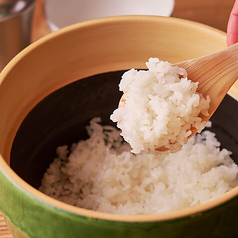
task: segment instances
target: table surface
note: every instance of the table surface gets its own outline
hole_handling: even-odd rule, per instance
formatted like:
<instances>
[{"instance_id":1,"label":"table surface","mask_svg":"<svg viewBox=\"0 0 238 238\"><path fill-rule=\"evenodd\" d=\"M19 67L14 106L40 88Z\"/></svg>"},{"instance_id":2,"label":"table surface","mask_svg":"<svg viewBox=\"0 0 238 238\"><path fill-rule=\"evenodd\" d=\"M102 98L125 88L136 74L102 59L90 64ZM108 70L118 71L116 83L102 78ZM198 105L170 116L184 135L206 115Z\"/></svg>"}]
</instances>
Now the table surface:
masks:
<instances>
[{"instance_id":1,"label":"table surface","mask_svg":"<svg viewBox=\"0 0 238 238\"><path fill-rule=\"evenodd\" d=\"M175 0L175 7L173 12L172 17L175 17L194 21L202 23L213 27L223 31L226 31L230 12L235 0L201 0L197 1L191 0ZM44 14L44 4L45 0L37 0L36 4L33 18L32 27L31 41L33 42L46 35L50 33L50 31L46 22ZM0 211L0 238L11 238L13 237L10 233L6 225Z\"/></svg>"}]
</instances>

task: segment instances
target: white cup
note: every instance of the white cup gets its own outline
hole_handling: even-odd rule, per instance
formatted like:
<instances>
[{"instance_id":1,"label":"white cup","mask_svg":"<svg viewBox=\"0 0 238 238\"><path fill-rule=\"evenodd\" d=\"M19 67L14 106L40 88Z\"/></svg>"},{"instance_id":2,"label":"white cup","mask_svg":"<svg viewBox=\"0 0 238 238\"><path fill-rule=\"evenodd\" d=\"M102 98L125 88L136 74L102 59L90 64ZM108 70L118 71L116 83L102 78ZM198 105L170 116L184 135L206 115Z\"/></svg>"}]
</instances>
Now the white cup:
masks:
<instances>
[{"instance_id":1,"label":"white cup","mask_svg":"<svg viewBox=\"0 0 238 238\"><path fill-rule=\"evenodd\" d=\"M55 31L61 28L80 22L99 18L112 16L129 15L148 15L171 16L174 6L174 0L46 0L45 5L45 11L46 17L49 27L51 31Z\"/></svg>"}]
</instances>

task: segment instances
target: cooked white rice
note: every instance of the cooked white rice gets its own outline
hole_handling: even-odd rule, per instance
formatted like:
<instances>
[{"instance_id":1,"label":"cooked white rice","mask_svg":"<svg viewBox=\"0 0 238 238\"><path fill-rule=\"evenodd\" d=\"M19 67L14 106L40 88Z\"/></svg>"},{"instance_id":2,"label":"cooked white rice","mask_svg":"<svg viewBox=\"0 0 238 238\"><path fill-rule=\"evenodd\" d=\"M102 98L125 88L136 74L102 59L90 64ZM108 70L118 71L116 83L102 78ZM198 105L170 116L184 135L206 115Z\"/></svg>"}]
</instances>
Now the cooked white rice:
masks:
<instances>
[{"instance_id":1,"label":"cooked white rice","mask_svg":"<svg viewBox=\"0 0 238 238\"><path fill-rule=\"evenodd\" d=\"M87 129L90 138L73 145L68 152L67 146L62 146L56 149L58 156L50 166L44 176L40 190L52 197L67 203L84 208L108 213L127 214L149 214L162 213L202 204L223 194L237 185L238 166L230 158L231 153L225 149L219 150L220 143L216 139L213 133L206 131L191 138L181 151L174 153L165 152L160 155L147 154L143 152L136 154L130 152L131 148L127 143L123 142L119 130L110 126L100 126L100 118L94 118L90 123Z\"/></svg>"},{"instance_id":2,"label":"cooked white rice","mask_svg":"<svg viewBox=\"0 0 238 238\"><path fill-rule=\"evenodd\" d=\"M192 127L197 128L199 133L205 127L206 122L201 120L200 113L207 116L210 101L209 97L205 98L197 91L198 83L192 82L188 79L185 69L174 66L167 62L161 61L156 58L150 58L147 64L148 70L142 70L138 71L134 69L127 71L122 77L119 87L120 91L124 91L123 99L125 100L120 103L120 107L113 112L111 118L122 131L122 135L127 142L131 145L133 154L143 151L151 153L156 153L158 149L168 149L172 152L177 152L183 145L187 143Z\"/></svg>"}]
</instances>

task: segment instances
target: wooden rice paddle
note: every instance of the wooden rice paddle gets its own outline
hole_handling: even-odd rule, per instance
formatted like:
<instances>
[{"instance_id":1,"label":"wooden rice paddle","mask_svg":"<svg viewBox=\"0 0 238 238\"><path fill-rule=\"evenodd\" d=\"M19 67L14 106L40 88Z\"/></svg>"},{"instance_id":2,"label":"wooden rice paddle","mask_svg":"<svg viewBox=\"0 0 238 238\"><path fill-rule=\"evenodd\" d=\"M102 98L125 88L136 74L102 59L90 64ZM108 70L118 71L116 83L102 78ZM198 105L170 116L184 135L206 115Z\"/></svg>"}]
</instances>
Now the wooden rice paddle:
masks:
<instances>
[{"instance_id":1,"label":"wooden rice paddle","mask_svg":"<svg viewBox=\"0 0 238 238\"><path fill-rule=\"evenodd\" d=\"M188 79L194 82L199 82L198 89L197 91L201 93L205 97L209 95L211 102L210 101L209 116L200 115L203 121L208 121L224 98L228 91L238 78L238 43L237 43L221 51L202 57L178 63L174 64L185 69L188 74ZM197 130L196 128L192 128L192 133L189 138L196 134ZM163 151L167 149L161 147L156 150ZM120 102L124 101L123 96Z\"/></svg>"},{"instance_id":2,"label":"wooden rice paddle","mask_svg":"<svg viewBox=\"0 0 238 238\"><path fill-rule=\"evenodd\" d=\"M205 97L209 94L210 100L209 116L200 115L203 121L208 121L220 104L231 87L236 81L238 78L238 43L237 43L221 51L202 57L178 63L174 64L183 68L187 71L188 75L188 79L194 82L199 82L197 91L201 93ZM197 130L196 128L192 128L192 134L189 136L191 137L196 134Z\"/></svg>"}]
</instances>

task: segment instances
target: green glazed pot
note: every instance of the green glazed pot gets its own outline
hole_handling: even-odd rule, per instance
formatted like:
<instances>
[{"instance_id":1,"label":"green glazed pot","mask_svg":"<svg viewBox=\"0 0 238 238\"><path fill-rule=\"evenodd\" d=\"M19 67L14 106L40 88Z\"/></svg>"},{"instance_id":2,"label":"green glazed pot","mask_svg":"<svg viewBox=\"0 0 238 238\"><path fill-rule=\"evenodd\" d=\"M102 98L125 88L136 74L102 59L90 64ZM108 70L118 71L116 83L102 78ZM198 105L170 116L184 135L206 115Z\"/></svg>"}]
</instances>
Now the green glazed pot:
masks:
<instances>
[{"instance_id":1,"label":"green glazed pot","mask_svg":"<svg viewBox=\"0 0 238 238\"><path fill-rule=\"evenodd\" d=\"M172 62L177 62L205 55L226 48L226 37L225 33L204 25L180 19L162 17L142 16L124 16L101 19L80 23L60 30L45 37L29 46L12 60L0 74L0 206L10 230L15 237L48 238L88 237L164 237L168 238L185 237L238 237L238 220L236 215L238 211L238 187L220 197L202 205L170 213L154 215L119 215L96 212L74 207L55 200L43 194L37 190L42 174L51 161L54 148L63 143L69 144L80 139L75 128L83 128L92 117L100 115L105 123L109 123L109 115L116 106L120 97L117 86L123 71L132 68L144 68L148 58L155 57ZM221 142L227 145L233 151L234 160L238 155L238 150L237 146L238 134L234 128L238 127L238 122L233 112L238 108L237 101L228 95L222 104L214 115L213 122L223 128L223 132L218 132ZM228 92L236 98L237 84ZM229 131L231 137L221 134L225 131ZM228 117L231 123L224 123ZM85 135L82 129L81 137Z\"/></svg>"}]
</instances>

